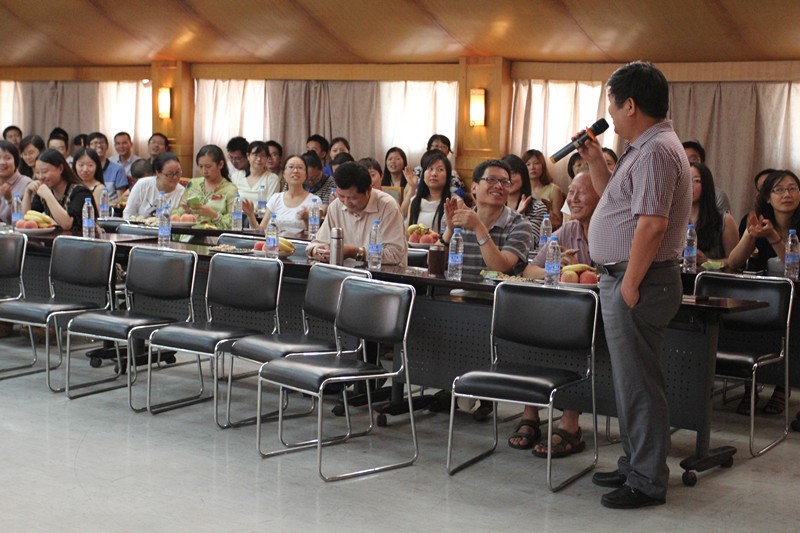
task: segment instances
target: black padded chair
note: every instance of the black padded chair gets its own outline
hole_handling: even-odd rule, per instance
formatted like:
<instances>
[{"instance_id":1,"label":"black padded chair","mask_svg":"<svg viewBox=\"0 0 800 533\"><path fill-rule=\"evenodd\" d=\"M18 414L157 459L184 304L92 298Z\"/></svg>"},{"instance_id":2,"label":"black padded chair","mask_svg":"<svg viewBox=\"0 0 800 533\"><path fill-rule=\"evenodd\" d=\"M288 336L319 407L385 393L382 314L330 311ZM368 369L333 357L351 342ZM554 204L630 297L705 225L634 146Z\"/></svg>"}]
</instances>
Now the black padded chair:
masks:
<instances>
[{"instance_id":1,"label":"black padded chair","mask_svg":"<svg viewBox=\"0 0 800 533\"><path fill-rule=\"evenodd\" d=\"M243 338L235 342L231 350L232 356L227 395L227 424L235 426L256 421L255 417L235 422L231 422L230 407L234 363L237 359L259 365L294 354L314 354L336 352L337 347L332 332L324 336L311 333L309 318L315 318L333 326L336 316L341 285L345 278L352 276L371 278L371 273L367 270L349 268L321 263L315 263L309 270L302 311L302 332L282 332L269 335L256 335ZM259 419L276 415L277 412L262 416L259 412Z\"/></svg>"},{"instance_id":2,"label":"black padded chair","mask_svg":"<svg viewBox=\"0 0 800 533\"><path fill-rule=\"evenodd\" d=\"M25 255L27 247L27 236L22 233L8 233L6 234L0 234L0 302L9 300L13 300L25 297L23 275Z\"/></svg>"},{"instance_id":3,"label":"black padded chair","mask_svg":"<svg viewBox=\"0 0 800 533\"><path fill-rule=\"evenodd\" d=\"M49 270L49 298L21 297L0 302L0 321L15 323L28 327L33 356L29 364L3 370L8 371L33 367L37 363L38 355L32 327L44 328L46 360L44 368L16 374L7 377L15 377L45 371L47 386L54 392L60 392L65 389L53 387L50 372L61 365L62 357L61 331L68 319L76 314L89 310L111 309L113 305L113 261L116 247L113 242L69 236L59 236L53 241ZM55 328L58 351L58 362L52 367L50 362L51 340L50 327ZM13 254L22 252L17 240L15 252L8 248L0 250L4 263L6 252ZM2 241L6 247L12 243L11 237L4 237Z\"/></svg>"},{"instance_id":4,"label":"black padded chair","mask_svg":"<svg viewBox=\"0 0 800 533\"><path fill-rule=\"evenodd\" d=\"M149 339L147 385L147 409L153 414L203 401L213 397L215 421L220 428L230 427L230 423L222 424L219 419L219 387L220 366L224 369L224 355L230 348L234 341L240 338L266 332L279 333L279 297L283 272L283 264L280 260L222 254L217 254L211 258L205 299L207 322L181 322L168 325L152 332ZM213 378L213 396L204 396L204 386L202 372L198 371L201 388L196 396L156 404L152 403L152 387L154 351L160 356L160 350L172 350L192 353L197 355L199 370L202 356L210 359Z\"/></svg>"},{"instance_id":5,"label":"black padded chair","mask_svg":"<svg viewBox=\"0 0 800 533\"><path fill-rule=\"evenodd\" d=\"M369 425L365 431L353 433L344 386L353 382L392 378L404 380L406 388L410 390L410 382L406 339L416 291L411 286L348 276L342 283L335 323L337 353L311 356L290 356L264 364L259 372L259 391L258 416L261 411L261 390L263 383L280 387L278 423L278 435L285 448L268 453L261 452L259 432L258 448L263 457L268 457L311 447L317 448L317 463L319 475L326 481L335 481L412 465L419 453L413 410L412 397L408 396L411 438L413 442L413 454L411 458L397 462L334 475L327 475L323 469L323 447L370 433L374 426L371 400L368 401ZM329 387L335 391L342 390L348 432L323 440L323 408L318 409L316 439L287 444L283 436L283 415L286 390L290 389L310 395L320 401ZM402 346L399 354L400 362L392 371L366 361L365 341ZM343 350L343 335L351 335L361 340L354 353ZM363 359L347 355L361 353ZM370 398L368 386L366 397Z\"/></svg>"},{"instance_id":6,"label":"black padded chair","mask_svg":"<svg viewBox=\"0 0 800 533\"><path fill-rule=\"evenodd\" d=\"M194 313L192 301L193 286L198 255L194 252L137 246L130 251L125 286L126 309L85 312L70 319L67 330L66 394L71 399L107 391L127 386L129 406L136 412L145 410L147 406L139 408L134 406L132 390L136 376L137 356L129 352L125 365L119 347L122 342L132 353L133 338L146 338L155 329L180 320L193 321ZM70 384L71 339L74 336L84 337L113 342L116 349L117 371L113 377L77 384ZM98 388L93 386L116 380L122 372L127 374L127 384ZM94 387L85 393L73 394L71 391L88 387Z\"/></svg>"},{"instance_id":7,"label":"black padded chair","mask_svg":"<svg viewBox=\"0 0 800 533\"><path fill-rule=\"evenodd\" d=\"M595 405L594 366L595 338L599 300L598 295L592 290L540 286L524 283L504 282L496 287L494 301L491 337L491 367L484 371L471 371L455 378L452 389L453 393L448 434L447 471L451 475L489 456L495 451L498 442L497 405L493 406L493 422L494 440L491 448L457 466L452 466L453 434L456 399L461 397L504 402L548 408L548 426L547 443L552 442L554 400L564 389L589 381L591 388L594 456L589 465L556 486L552 483L552 447L548 445L547 468L547 484L551 491L558 491L593 469L598 459L597 420ZM499 346L503 342L536 350L558 351L560 355L543 365L501 359Z\"/></svg>"},{"instance_id":8,"label":"black padded chair","mask_svg":"<svg viewBox=\"0 0 800 533\"><path fill-rule=\"evenodd\" d=\"M117 228L116 232L120 234L143 235L152 236L157 237L158 233L158 228L136 224L120 224Z\"/></svg>"},{"instance_id":9,"label":"black padded chair","mask_svg":"<svg viewBox=\"0 0 800 533\"><path fill-rule=\"evenodd\" d=\"M719 336L716 365L716 375L724 379L751 383L750 406L749 451L753 457L762 455L784 440L790 428L788 396L789 386L789 332L794 289L792 281L785 278L739 275L711 272L702 272L695 278L695 295L724 297L745 300L765 301L769 303L768 307L723 316ZM784 427L781 435L759 449L755 449L755 402L759 370L773 365L782 365L783 383L785 388Z\"/></svg>"}]
</instances>

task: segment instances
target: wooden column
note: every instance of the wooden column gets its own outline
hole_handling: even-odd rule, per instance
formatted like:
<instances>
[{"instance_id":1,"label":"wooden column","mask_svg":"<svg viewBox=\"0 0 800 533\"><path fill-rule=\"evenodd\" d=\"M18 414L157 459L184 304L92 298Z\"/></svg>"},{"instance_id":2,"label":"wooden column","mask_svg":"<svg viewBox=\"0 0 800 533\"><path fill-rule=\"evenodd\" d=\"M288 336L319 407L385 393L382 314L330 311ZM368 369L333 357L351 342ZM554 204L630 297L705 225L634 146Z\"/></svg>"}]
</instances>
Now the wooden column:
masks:
<instances>
[{"instance_id":1,"label":"wooden column","mask_svg":"<svg viewBox=\"0 0 800 533\"><path fill-rule=\"evenodd\" d=\"M191 176L194 162L193 134L194 108L194 83L191 74L191 64L179 61L163 61L151 63L151 78L153 97L153 132L164 133L170 140L170 150L180 158L184 172L184 176ZM171 88L171 118L160 118L158 107L158 89L164 87Z\"/></svg>"}]
</instances>

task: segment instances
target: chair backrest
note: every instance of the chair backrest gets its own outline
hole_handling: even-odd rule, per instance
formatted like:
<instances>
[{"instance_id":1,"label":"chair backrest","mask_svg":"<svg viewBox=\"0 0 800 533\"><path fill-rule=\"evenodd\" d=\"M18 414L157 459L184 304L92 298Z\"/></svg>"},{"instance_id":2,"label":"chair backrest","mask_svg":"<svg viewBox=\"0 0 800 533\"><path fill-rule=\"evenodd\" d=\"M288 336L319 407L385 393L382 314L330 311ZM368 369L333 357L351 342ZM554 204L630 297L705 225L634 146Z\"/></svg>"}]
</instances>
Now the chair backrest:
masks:
<instances>
[{"instance_id":1,"label":"chair backrest","mask_svg":"<svg viewBox=\"0 0 800 533\"><path fill-rule=\"evenodd\" d=\"M356 269L321 263L315 263L309 271L303 307L303 313L333 323L336 317L341 286L343 281L348 277L355 276L367 279L371 278L371 274L368 270Z\"/></svg>"},{"instance_id":2,"label":"chair backrest","mask_svg":"<svg viewBox=\"0 0 800 533\"><path fill-rule=\"evenodd\" d=\"M174 300L191 299L192 295L197 259L197 254L191 251L173 250L136 246L130 252L125 286L127 294L138 294L160 300Z\"/></svg>"},{"instance_id":3,"label":"chair backrest","mask_svg":"<svg viewBox=\"0 0 800 533\"><path fill-rule=\"evenodd\" d=\"M8 286L7 295L13 297L24 296L24 287L22 274L24 269L24 263L27 245L27 235L20 233L9 233L7 234L0 234L0 283L0 296L1 298L5 287Z\"/></svg>"},{"instance_id":4,"label":"chair backrest","mask_svg":"<svg viewBox=\"0 0 800 533\"><path fill-rule=\"evenodd\" d=\"M764 301L768 303L766 307L722 316L723 329L740 332L776 332L785 333L789 325L793 295L793 283L785 278L729 274L714 272L701 272L696 278L694 291L696 295L724 297L742 300Z\"/></svg>"},{"instance_id":5,"label":"chair backrest","mask_svg":"<svg viewBox=\"0 0 800 533\"><path fill-rule=\"evenodd\" d=\"M85 287L111 287L114 270L113 264L116 250L116 246L113 242L95 239L63 235L56 237L53 243L50 265L50 282L58 282Z\"/></svg>"},{"instance_id":6,"label":"chair backrest","mask_svg":"<svg viewBox=\"0 0 800 533\"><path fill-rule=\"evenodd\" d=\"M217 245L229 245L241 248L253 248L256 243L264 240L264 236L238 234L224 233L217 238Z\"/></svg>"},{"instance_id":7,"label":"chair backrest","mask_svg":"<svg viewBox=\"0 0 800 533\"><path fill-rule=\"evenodd\" d=\"M261 312L272 312L278 308L283 269L281 260L228 254L217 254L211 258L206 293L206 300L209 305L216 305Z\"/></svg>"},{"instance_id":8,"label":"chair backrest","mask_svg":"<svg viewBox=\"0 0 800 533\"><path fill-rule=\"evenodd\" d=\"M120 224L117 228L117 233L122 234L145 235L154 236L158 236L158 228L154 227L145 226L137 224Z\"/></svg>"},{"instance_id":9,"label":"chair backrest","mask_svg":"<svg viewBox=\"0 0 800 533\"><path fill-rule=\"evenodd\" d=\"M594 344L599 299L597 294L592 290L562 287L548 287L526 283L503 282L496 287L494 300L492 324L492 344L497 339L547 349L591 351Z\"/></svg>"},{"instance_id":10,"label":"chair backrest","mask_svg":"<svg viewBox=\"0 0 800 533\"><path fill-rule=\"evenodd\" d=\"M369 341L389 345L393 345L405 341L415 298L415 289L409 285L381 281L359 277L348 277L342 283L335 323L335 327L338 337L343 333Z\"/></svg>"}]
</instances>

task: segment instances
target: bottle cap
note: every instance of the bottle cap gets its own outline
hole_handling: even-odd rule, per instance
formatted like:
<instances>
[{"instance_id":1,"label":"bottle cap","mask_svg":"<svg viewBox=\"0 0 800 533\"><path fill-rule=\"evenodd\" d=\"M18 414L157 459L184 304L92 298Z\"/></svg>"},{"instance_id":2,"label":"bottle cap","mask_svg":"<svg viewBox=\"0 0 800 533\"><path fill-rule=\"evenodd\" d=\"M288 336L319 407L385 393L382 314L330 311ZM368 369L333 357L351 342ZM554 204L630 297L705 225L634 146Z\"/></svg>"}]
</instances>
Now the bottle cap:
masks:
<instances>
[{"instance_id":1,"label":"bottle cap","mask_svg":"<svg viewBox=\"0 0 800 533\"><path fill-rule=\"evenodd\" d=\"M693 224L688 224L688 229L695 229L695 225Z\"/></svg>"},{"instance_id":2,"label":"bottle cap","mask_svg":"<svg viewBox=\"0 0 800 533\"><path fill-rule=\"evenodd\" d=\"M276 214L272 213L274 214L270 214L270 219L273 220L271 219L275 219L277 218Z\"/></svg>"},{"instance_id":3,"label":"bottle cap","mask_svg":"<svg viewBox=\"0 0 800 533\"><path fill-rule=\"evenodd\" d=\"M790 229L789 232L790 235L795 234L797 233L795 229Z\"/></svg>"},{"instance_id":4,"label":"bottle cap","mask_svg":"<svg viewBox=\"0 0 800 533\"><path fill-rule=\"evenodd\" d=\"M87 203L91 203L91 199L90 198L86 198L85 200L85 204Z\"/></svg>"},{"instance_id":5,"label":"bottle cap","mask_svg":"<svg viewBox=\"0 0 800 533\"><path fill-rule=\"evenodd\" d=\"M554 235L550 237L550 241L558 241L558 237Z\"/></svg>"},{"instance_id":6,"label":"bottle cap","mask_svg":"<svg viewBox=\"0 0 800 533\"><path fill-rule=\"evenodd\" d=\"M454 233L458 233L460 234L462 230L463 229L456 227L458 228L454 228Z\"/></svg>"},{"instance_id":7,"label":"bottle cap","mask_svg":"<svg viewBox=\"0 0 800 533\"><path fill-rule=\"evenodd\" d=\"M380 224L380 220L377 220L377 219L373 221L373 224Z\"/></svg>"}]
</instances>

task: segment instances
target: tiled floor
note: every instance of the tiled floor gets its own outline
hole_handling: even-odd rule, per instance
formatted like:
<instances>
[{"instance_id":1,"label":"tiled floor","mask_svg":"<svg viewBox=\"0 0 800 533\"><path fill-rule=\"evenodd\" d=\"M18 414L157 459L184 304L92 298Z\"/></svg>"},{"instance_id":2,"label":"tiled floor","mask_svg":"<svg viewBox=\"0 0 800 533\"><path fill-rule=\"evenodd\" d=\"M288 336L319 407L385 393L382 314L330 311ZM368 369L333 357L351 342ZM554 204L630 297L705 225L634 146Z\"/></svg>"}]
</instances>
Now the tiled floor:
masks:
<instances>
[{"instance_id":1,"label":"tiled floor","mask_svg":"<svg viewBox=\"0 0 800 533\"><path fill-rule=\"evenodd\" d=\"M594 486L588 475L556 495L545 489L544 461L501 444L494 456L450 478L445 471L447 415L423 413L417 418L421 452L415 466L354 480L326 484L317 476L314 452L308 451L266 460L256 454L254 426L222 431L213 424L210 402L154 416L129 410L124 389L71 401L46 389L43 374L0 382L0 531L533 531L546 530L573 531L796 531L800 480L800 433L790 433L788 440L762 458L750 459L746 449L746 419L732 413L732 407L716 407L711 446L732 444L740 448L733 469L704 472L695 488L681 485L679 461L693 451L694 433L679 431L673 437L670 490L667 505L635 511L611 511L600 506L599 499L606 489ZM336 465L366 462L410 450L401 440L408 432L407 418L397 417L371 437L328 449ZM489 437L490 428L461 413L459 420L464 446ZM25 345L21 338L0 340L3 365L21 358ZM190 366L162 373L163 383L188 387ZM255 391L251 381L236 398L240 414L255 407ZM600 469L613 469L620 445L601 447ZM277 446L274 424L266 425L266 446ZM290 420L290 428L313 429L311 419ZM587 452L557 463L565 467L590 458ZM92 373L85 359L78 358L73 367ZM513 421L501 425L501 437L511 432ZM779 425L777 417L764 420L773 430ZM587 437L591 419L585 415L582 422ZM511 407L502 407L501 414L512 414ZM274 394L264 399L274 405ZM363 409L355 410L363 421Z\"/></svg>"}]
</instances>

